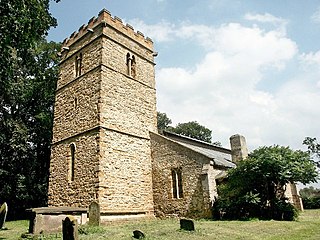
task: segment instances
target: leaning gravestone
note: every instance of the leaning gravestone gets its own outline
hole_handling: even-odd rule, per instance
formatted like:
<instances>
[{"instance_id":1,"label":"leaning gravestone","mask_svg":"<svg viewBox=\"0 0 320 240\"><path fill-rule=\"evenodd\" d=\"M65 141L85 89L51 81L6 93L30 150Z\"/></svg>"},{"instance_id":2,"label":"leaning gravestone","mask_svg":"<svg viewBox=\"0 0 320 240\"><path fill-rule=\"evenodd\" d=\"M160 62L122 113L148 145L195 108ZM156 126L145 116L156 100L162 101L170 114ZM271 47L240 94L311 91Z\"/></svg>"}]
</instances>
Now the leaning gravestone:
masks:
<instances>
[{"instance_id":1,"label":"leaning gravestone","mask_svg":"<svg viewBox=\"0 0 320 240\"><path fill-rule=\"evenodd\" d=\"M3 229L5 224L6 216L7 216L8 208L6 201L5 203L3 203L0 209L0 229Z\"/></svg>"},{"instance_id":2,"label":"leaning gravestone","mask_svg":"<svg viewBox=\"0 0 320 240\"><path fill-rule=\"evenodd\" d=\"M63 240L78 240L78 231L77 220L75 219L72 220L68 217L66 217L65 220L62 220L62 224Z\"/></svg>"},{"instance_id":3,"label":"leaning gravestone","mask_svg":"<svg viewBox=\"0 0 320 240\"><path fill-rule=\"evenodd\" d=\"M192 220L188 219L180 219L180 229L189 231L193 231L195 230L194 223Z\"/></svg>"},{"instance_id":4,"label":"leaning gravestone","mask_svg":"<svg viewBox=\"0 0 320 240\"><path fill-rule=\"evenodd\" d=\"M95 202L92 202L89 206L89 225L94 226L99 226L100 224L100 207L98 203L94 201Z\"/></svg>"}]
</instances>

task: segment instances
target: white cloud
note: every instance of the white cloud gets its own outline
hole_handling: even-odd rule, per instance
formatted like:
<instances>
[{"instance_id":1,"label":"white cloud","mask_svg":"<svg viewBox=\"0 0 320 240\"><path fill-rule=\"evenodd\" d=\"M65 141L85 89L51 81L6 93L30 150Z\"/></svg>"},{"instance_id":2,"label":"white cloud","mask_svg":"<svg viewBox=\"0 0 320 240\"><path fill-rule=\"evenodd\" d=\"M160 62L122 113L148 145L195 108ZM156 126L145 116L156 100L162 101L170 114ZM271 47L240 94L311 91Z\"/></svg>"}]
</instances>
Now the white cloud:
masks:
<instances>
[{"instance_id":1,"label":"white cloud","mask_svg":"<svg viewBox=\"0 0 320 240\"><path fill-rule=\"evenodd\" d=\"M244 18L251 21L256 21L265 23L282 24L287 24L287 20L285 20L281 18L276 17L268 13L263 14L255 14L247 13Z\"/></svg>"},{"instance_id":2,"label":"white cloud","mask_svg":"<svg viewBox=\"0 0 320 240\"><path fill-rule=\"evenodd\" d=\"M142 20L138 19L133 19L129 21L130 25L135 26L136 29L144 33L145 35L158 42L164 42L171 41L173 36L174 28L175 28L174 24L171 24L165 21L162 21L158 23L153 25L149 25L145 24Z\"/></svg>"},{"instance_id":3,"label":"white cloud","mask_svg":"<svg viewBox=\"0 0 320 240\"><path fill-rule=\"evenodd\" d=\"M179 25L174 25L163 21L158 24L149 26L140 21L140 26L145 34L152 37L159 44L164 44L168 41L177 42L191 40L195 45L203 47L207 52L202 60L195 64L193 68L185 69L180 67L156 69L158 110L167 113L174 123L195 120L213 130L213 139L220 141L228 148L228 137L236 133L245 135L251 150L261 145L281 144L299 148L305 136L315 136L320 130L317 122L320 117L320 111L316 110L315 103L320 102L319 84L320 72L315 70L320 62L320 52L299 55L297 44L285 35L285 31L277 25L284 26L286 21L268 14L263 15L246 15L247 19L262 22L275 23L274 28L267 30L256 25L249 27L236 23L224 24L218 27L203 25L196 25L189 22L184 22ZM273 93L257 88L258 84L263 80L267 82L271 72L285 70L289 61L295 61L301 65L295 70L297 74L294 79L283 79L286 83L279 86Z\"/></svg>"},{"instance_id":4,"label":"white cloud","mask_svg":"<svg viewBox=\"0 0 320 240\"><path fill-rule=\"evenodd\" d=\"M312 52L307 54L305 53L304 52L301 56L301 60L305 62L306 64L310 65L315 64L320 66L320 51L314 53Z\"/></svg>"},{"instance_id":5,"label":"white cloud","mask_svg":"<svg viewBox=\"0 0 320 240\"><path fill-rule=\"evenodd\" d=\"M251 21L255 21L259 23L267 23L271 24L277 28L278 32L284 35L285 35L286 31L286 27L288 23L289 22L285 19L274 16L268 13L263 14L254 14L248 13L243 17L247 20Z\"/></svg>"},{"instance_id":6,"label":"white cloud","mask_svg":"<svg viewBox=\"0 0 320 240\"><path fill-rule=\"evenodd\" d=\"M320 23L320 8L319 6L317 10L311 17L311 19L313 22Z\"/></svg>"}]
</instances>

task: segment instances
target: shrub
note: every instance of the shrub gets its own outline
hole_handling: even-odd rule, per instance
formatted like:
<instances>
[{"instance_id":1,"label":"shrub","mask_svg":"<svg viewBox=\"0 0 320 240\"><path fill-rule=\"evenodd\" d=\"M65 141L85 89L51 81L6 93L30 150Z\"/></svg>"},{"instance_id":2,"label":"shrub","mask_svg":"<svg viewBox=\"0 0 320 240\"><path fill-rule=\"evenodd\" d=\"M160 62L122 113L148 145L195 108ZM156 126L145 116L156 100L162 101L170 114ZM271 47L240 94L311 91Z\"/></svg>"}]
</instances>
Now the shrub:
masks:
<instances>
[{"instance_id":1,"label":"shrub","mask_svg":"<svg viewBox=\"0 0 320 240\"><path fill-rule=\"evenodd\" d=\"M317 197L302 197L303 205L305 209L316 209L320 208L320 196L315 196Z\"/></svg>"}]
</instances>

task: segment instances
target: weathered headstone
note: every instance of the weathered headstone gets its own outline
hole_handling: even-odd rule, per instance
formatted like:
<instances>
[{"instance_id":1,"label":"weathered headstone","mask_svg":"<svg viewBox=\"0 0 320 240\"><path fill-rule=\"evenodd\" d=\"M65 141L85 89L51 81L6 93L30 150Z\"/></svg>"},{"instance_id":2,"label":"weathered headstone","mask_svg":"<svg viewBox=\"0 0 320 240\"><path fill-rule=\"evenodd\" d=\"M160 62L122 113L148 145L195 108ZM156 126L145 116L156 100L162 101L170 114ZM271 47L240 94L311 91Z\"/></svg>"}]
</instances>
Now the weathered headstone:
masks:
<instances>
[{"instance_id":1,"label":"weathered headstone","mask_svg":"<svg viewBox=\"0 0 320 240\"><path fill-rule=\"evenodd\" d=\"M62 224L63 240L78 240L78 227L77 220L75 219L72 220L68 217L66 217L65 220L62 220Z\"/></svg>"},{"instance_id":2,"label":"weathered headstone","mask_svg":"<svg viewBox=\"0 0 320 240\"><path fill-rule=\"evenodd\" d=\"M0 229L3 229L4 227L7 214L8 210L8 207L6 202L4 202L1 207L0 210Z\"/></svg>"},{"instance_id":3,"label":"weathered headstone","mask_svg":"<svg viewBox=\"0 0 320 240\"><path fill-rule=\"evenodd\" d=\"M133 230L133 235L134 233L133 238L138 239L144 239L145 238L145 234L141 231L139 230L135 230L134 232Z\"/></svg>"},{"instance_id":4,"label":"weathered headstone","mask_svg":"<svg viewBox=\"0 0 320 240\"><path fill-rule=\"evenodd\" d=\"M189 231L193 231L195 230L194 223L192 220L188 219L180 219L180 229Z\"/></svg>"},{"instance_id":5,"label":"weathered headstone","mask_svg":"<svg viewBox=\"0 0 320 240\"><path fill-rule=\"evenodd\" d=\"M89 225L95 226L99 226L100 224L100 207L98 203L94 201L95 202L92 202L89 206Z\"/></svg>"}]
</instances>

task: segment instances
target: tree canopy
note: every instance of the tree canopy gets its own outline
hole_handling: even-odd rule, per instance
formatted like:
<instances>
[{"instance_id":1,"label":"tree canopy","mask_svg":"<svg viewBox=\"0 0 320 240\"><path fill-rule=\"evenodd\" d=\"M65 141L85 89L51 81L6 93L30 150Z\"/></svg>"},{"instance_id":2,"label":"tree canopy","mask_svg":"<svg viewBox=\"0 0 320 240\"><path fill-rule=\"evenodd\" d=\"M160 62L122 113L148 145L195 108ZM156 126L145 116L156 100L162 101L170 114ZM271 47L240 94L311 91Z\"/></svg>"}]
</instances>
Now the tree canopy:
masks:
<instances>
[{"instance_id":1,"label":"tree canopy","mask_svg":"<svg viewBox=\"0 0 320 240\"><path fill-rule=\"evenodd\" d=\"M170 124L172 124L172 120L169 118L168 117L166 113L157 112L157 128L161 130L168 130L166 129L170 128Z\"/></svg>"},{"instance_id":2,"label":"tree canopy","mask_svg":"<svg viewBox=\"0 0 320 240\"><path fill-rule=\"evenodd\" d=\"M171 126L172 122L170 118L168 117L166 113L157 112L157 119L158 129L161 130L165 130L199 140L210 143L217 146L221 146L221 143L217 141L218 142L212 142L212 131L204 126L199 124L197 121L192 121L185 123L178 123L175 127Z\"/></svg>"},{"instance_id":3,"label":"tree canopy","mask_svg":"<svg viewBox=\"0 0 320 240\"><path fill-rule=\"evenodd\" d=\"M0 12L3 13L0 20L0 123L0 202L7 201L9 208L8 218L22 217L26 207L45 206L47 192L48 170L50 155L50 148L52 125L52 116L55 86L58 74L57 69L57 52L60 47L55 43L49 43L44 39L49 28L56 25L56 21L49 12L49 0L33 0L27 1L9 0L0 2Z\"/></svg>"},{"instance_id":4,"label":"tree canopy","mask_svg":"<svg viewBox=\"0 0 320 240\"><path fill-rule=\"evenodd\" d=\"M315 157L314 160L318 167L319 169L320 167L320 144L318 143L316 138L308 137L306 137L302 143L308 147L308 151Z\"/></svg>"},{"instance_id":5,"label":"tree canopy","mask_svg":"<svg viewBox=\"0 0 320 240\"><path fill-rule=\"evenodd\" d=\"M182 123L178 123L175 128L172 129L173 132L189 137L193 138L206 142L211 143L212 135L212 131L209 129L201 125L198 122L194 121L190 121L192 122Z\"/></svg>"},{"instance_id":6,"label":"tree canopy","mask_svg":"<svg viewBox=\"0 0 320 240\"><path fill-rule=\"evenodd\" d=\"M302 199L303 203L305 209L313 209L320 208L320 189L314 188L313 186L309 186L300 190L300 195Z\"/></svg>"},{"instance_id":7,"label":"tree canopy","mask_svg":"<svg viewBox=\"0 0 320 240\"><path fill-rule=\"evenodd\" d=\"M287 147L277 146L271 146L269 147L260 147L252 152L247 159L240 161L237 167L228 172L228 178L227 182L219 187L220 198L217 204L218 208L223 208L227 213L229 217L241 218L254 217L274 219L280 220L284 218L291 221L294 217L292 206L287 201L285 194L287 184L299 182L304 184L316 182L318 175L315 164L310 157L309 153L298 150L294 151Z\"/></svg>"}]
</instances>

